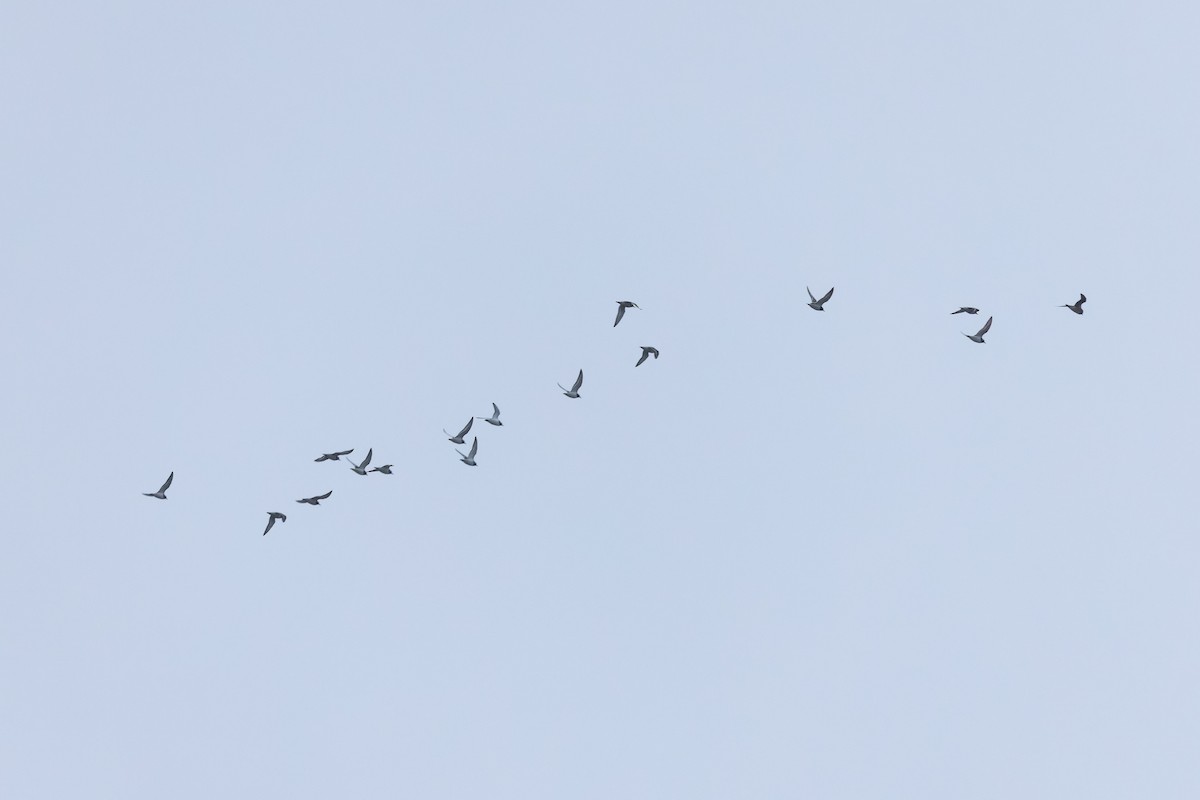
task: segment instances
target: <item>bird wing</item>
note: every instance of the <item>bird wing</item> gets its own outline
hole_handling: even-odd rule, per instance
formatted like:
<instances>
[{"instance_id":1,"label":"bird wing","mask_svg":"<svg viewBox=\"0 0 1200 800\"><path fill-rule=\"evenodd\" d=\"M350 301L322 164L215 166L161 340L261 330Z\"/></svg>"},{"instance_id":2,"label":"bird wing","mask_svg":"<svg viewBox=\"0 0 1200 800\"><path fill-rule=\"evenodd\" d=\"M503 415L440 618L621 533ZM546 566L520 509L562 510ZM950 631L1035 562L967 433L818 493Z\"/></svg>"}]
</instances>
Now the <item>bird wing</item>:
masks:
<instances>
[{"instance_id":1,"label":"bird wing","mask_svg":"<svg viewBox=\"0 0 1200 800\"><path fill-rule=\"evenodd\" d=\"M581 369L572 389L573 392L578 392L582 384L583 380L583 370Z\"/></svg>"},{"instance_id":2,"label":"bird wing","mask_svg":"<svg viewBox=\"0 0 1200 800\"><path fill-rule=\"evenodd\" d=\"M322 462L331 458L331 456L327 454L322 454L319 458L315 459L315 462Z\"/></svg>"},{"instance_id":3,"label":"bird wing","mask_svg":"<svg viewBox=\"0 0 1200 800\"><path fill-rule=\"evenodd\" d=\"M492 419L498 419L500 415L500 411L498 408L497 404L493 403L494 413Z\"/></svg>"},{"instance_id":4,"label":"bird wing","mask_svg":"<svg viewBox=\"0 0 1200 800\"><path fill-rule=\"evenodd\" d=\"M268 533L275 523L275 517L269 513L269 520L267 525L263 533L264 537Z\"/></svg>"},{"instance_id":5,"label":"bird wing","mask_svg":"<svg viewBox=\"0 0 1200 800\"><path fill-rule=\"evenodd\" d=\"M811 302L816 303L816 299L813 295L810 288L806 286L806 291L807 291L810 298Z\"/></svg>"},{"instance_id":6,"label":"bird wing","mask_svg":"<svg viewBox=\"0 0 1200 800\"><path fill-rule=\"evenodd\" d=\"M332 455L339 456L343 456L351 454L353 452L353 448L345 451L337 451Z\"/></svg>"},{"instance_id":7,"label":"bird wing","mask_svg":"<svg viewBox=\"0 0 1200 800\"><path fill-rule=\"evenodd\" d=\"M985 324L981 328L976 335L978 336L982 336L988 332L992 324L993 317L989 317Z\"/></svg>"},{"instance_id":8,"label":"bird wing","mask_svg":"<svg viewBox=\"0 0 1200 800\"><path fill-rule=\"evenodd\" d=\"M658 350L652 347L649 350L657 360L660 354Z\"/></svg>"},{"instance_id":9,"label":"bird wing","mask_svg":"<svg viewBox=\"0 0 1200 800\"><path fill-rule=\"evenodd\" d=\"M619 306L615 321L613 327L616 327L623 317L626 309L624 305L619 301L617 301Z\"/></svg>"},{"instance_id":10,"label":"bird wing","mask_svg":"<svg viewBox=\"0 0 1200 800\"><path fill-rule=\"evenodd\" d=\"M960 307L960 309L954 312L952 312L952 315L965 312L965 307Z\"/></svg>"},{"instance_id":11,"label":"bird wing","mask_svg":"<svg viewBox=\"0 0 1200 800\"><path fill-rule=\"evenodd\" d=\"M369 449L368 453L364 460L359 466L361 468L365 468L370 462L372 458L373 449Z\"/></svg>"},{"instance_id":12,"label":"bird wing","mask_svg":"<svg viewBox=\"0 0 1200 800\"><path fill-rule=\"evenodd\" d=\"M649 350L643 347L641 356L635 365L635 367L640 366L649 356Z\"/></svg>"},{"instance_id":13,"label":"bird wing","mask_svg":"<svg viewBox=\"0 0 1200 800\"><path fill-rule=\"evenodd\" d=\"M158 493L163 493L171 486L173 479L173 470L167 479L160 489Z\"/></svg>"},{"instance_id":14,"label":"bird wing","mask_svg":"<svg viewBox=\"0 0 1200 800\"><path fill-rule=\"evenodd\" d=\"M324 494L313 498L311 499L322 500L329 498L332 493L332 489Z\"/></svg>"},{"instance_id":15,"label":"bird wing","mask_svg":"<svg viewBox=\"0 0 1200 800\"><path fill-rule=\"evenodd\" d=\"M478 450L478 438L474 436L473 442L468 458L473 460Z\"/></svg>"},{"instance_id":16,"label":"bird wing","mask_svg":"<svg viewBox=\"0 0 1200 800\"><path fill-rule=\"evenodd\" d=\"M826 294L819 302L822 304L830 300L834 292L834 288L831 288Z\"/></svg>"},{"instance_id":17,"label":"bird wing","mask_svg":"<svg viewBox=\"0 0 1200 800\"><path fill-rule=\"evenodd\" d=\"M1087 301L1086 295L1082 293L1081 293L1079 301L1078 300L1077 305L1081 305Z\"/></svg>"}]
</instances>

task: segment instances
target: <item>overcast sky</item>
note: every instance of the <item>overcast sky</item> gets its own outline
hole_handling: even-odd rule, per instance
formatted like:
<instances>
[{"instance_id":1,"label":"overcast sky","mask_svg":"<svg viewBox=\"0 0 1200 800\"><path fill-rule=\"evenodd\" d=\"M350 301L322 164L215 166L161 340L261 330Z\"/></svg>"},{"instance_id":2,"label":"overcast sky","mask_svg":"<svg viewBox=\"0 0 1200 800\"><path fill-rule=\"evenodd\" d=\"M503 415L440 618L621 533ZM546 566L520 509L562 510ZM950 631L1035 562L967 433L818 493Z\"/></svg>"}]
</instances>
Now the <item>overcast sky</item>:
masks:
<instances>
[{"instance_id":1,"label":"overcast sky","mask_svg":"<svg viewBox=\"0 0 1200 800\"><path fill-rule=\"evenodd\" d=\"M7 3L0 26L0 226L4 534L0 538L0 794L7 798L401 797L469 800L727 798L1194 798L1200 796L1200 579L1196 516L1197 384L1193 299L1200 290L1199 12L1193 3L903 2L618 3ZM445 437L496 402L505 426L477 424L478 468L464 466ZM347 447L395 470L363 477L315 456ZM837 291L822 314L806 308L806 288ZM990 314L996 319L983 346L966 340ZM174 470L168 501L145 498ZM639 302L614 330L615 300ZM560 393L583 368L582 399ZM262 537L268 510L289 516ZM663 354L635 369L642 344ZM1083 317L1060 307L1088 294ZM316 509L293 501L333 490Z\"/></svg>"}]
</instances>

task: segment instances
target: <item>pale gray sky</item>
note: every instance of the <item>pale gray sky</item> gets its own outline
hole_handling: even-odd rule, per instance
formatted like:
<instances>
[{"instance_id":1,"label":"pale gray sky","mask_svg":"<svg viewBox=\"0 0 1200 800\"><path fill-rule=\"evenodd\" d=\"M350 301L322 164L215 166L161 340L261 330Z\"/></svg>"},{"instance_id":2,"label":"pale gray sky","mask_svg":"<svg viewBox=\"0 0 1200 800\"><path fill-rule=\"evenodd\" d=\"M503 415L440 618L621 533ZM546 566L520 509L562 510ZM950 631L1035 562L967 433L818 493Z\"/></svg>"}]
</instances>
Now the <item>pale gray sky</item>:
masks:
<instances>
[{"instance_id":1,"label":"pale gray sky","mask_svg":"<svg viewBox=\"0 0 1200 800\"><path fill-rule=\"evenodd\" d=\"M241 3L9 3L0 26L0 181L5 527L0 554L0 791L5 798L395 797L578 800L689 798L1193 798L1200 796L1195 478L1197 384L1190 301L1200 290L1200 112L1195 101L1200 13L1191 3ZM464 467L443 434L497 403L506 426L478 425L479 467ZM397 474L363 478L315 456L352 446ZM806 308L805 287L838 289L824 314ZM567 400L556 388L584 368L583 399ZM144 498L175 470L168 502ZM641 303L612 329L617 299ZM992 313L987 345L965 340ZM663 356L634 370L641 344ZM318 509L293 500L333 489ZM1089 294L1084 317L1059 307ZM289 518L261 537L268 510ZM981 317L949 316L962 303L981 307Z\"/></svg>"}]
</instances>

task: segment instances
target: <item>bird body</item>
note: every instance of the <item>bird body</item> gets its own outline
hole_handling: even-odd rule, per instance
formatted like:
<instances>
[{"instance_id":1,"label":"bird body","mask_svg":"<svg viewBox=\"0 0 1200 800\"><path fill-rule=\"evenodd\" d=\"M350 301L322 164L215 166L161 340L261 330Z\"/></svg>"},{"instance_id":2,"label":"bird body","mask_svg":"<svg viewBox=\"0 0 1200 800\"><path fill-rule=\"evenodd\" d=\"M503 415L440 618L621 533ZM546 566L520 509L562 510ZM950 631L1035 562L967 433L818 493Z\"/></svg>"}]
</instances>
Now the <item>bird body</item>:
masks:
<instances>
[{"instance_id":1,"label":"bird body","mask_svg":"<svg viewBox=\"0 0 1200 800\"><path fill-rule=\"evenodd\" d=\"M500 411L495 403L493 403L494 414L490 417L477 417L478 419L482 419L490 424L497 426L502 426L503 424L499 419Z\"/></svg>"},{"instance_id":2,"label":"bird body","mask_svg":"<svg viewBox=\"0 0 1200 800\"><path fill-rule=\"evenodd\" d=\"M581 387L583 380L583 372L581 368L573 387L569 390L561 384L558 384L559 388L564 390L564 395L570 398L576 399L580 397L579 390Z\"/></svg>"},{"instance_id":3,"label":"bird body","mask_svg":"<svg viewBox=\"0 0 1200 800\"><path fill-rule=\"evenodd\" d=\"M989 317L988 319L982 327L975 335L965 334L962 334L974 342L979 343L985 343L983 336L988 332L991 326L993 317Z\"/></svg>"},{"instance_id":4,"label":"bird body","mask_svg":"<svg viewBox=\"0 0 1200 800\"><path fill-rule=\"evenodd\" d=\"M806 286L811 302L807 304L811 308L818 311L824 311L823 305L830 300L834 292L834 288L831 288L819 301L814 297L810 289Z\"/></svg>"},{"instance_id":5,"label":"bird body","mask_svg":"<svg viewBox=\"0 0 1200 800\"><path fill-rule=\"evenodd\" d=\"M388 464L368 470L371 472L378 472L382 474L389 475L393 474L391 469L393 465Z\"/></svg>"},{"instance_id":6,"label":"bird body","mask_svg":"<svg viewBox=\"0 0 1200 800\"><path fill-rule=\"evenodd\" d=\"M1075 313L1081 316L1084 312L1082 306L1087 300L1086 296L1081 293L1079 300L1073 305L1065 304L1060 307L1067 307Z\"/></svg>"},{"instance_id":7,"label":"bird body","mask_svg":"<svg viewBox=\"0 0 1200 800\"><path fill-rule=\"evenodd\" d=\"M642 354L641 356L635 365L635 367L640 366L651 354L656 360L659 356L659 351L653 347L641 346Z\"/></svg>"},{"instance_id":8,"label":"bird body","mask_svg":"<svg viewBox=\"0 0 1200 800\"><path fill-rule=\"evenodd\" d=\"M319 505L320 501L329 498L332 493L332 489L324 494L298 500L295 502L309 504L315 506Z\"/></svg>"},{"instance_id":9,"label":"bird body","mask_svg":"<svg viewBox=\"0 0 1200 800\"><path fill-rule=\"evenodd\" d=\"M462 458L460 460L465 464L469 466L477 466L475 458L478 448L478 438L474 437L472 446L468 454L464 454L460 451L456 450Z\"/></svg>"},{"instance_id":10,"label":"bird body","mask_svg":"<svg viewBox=\"0 0 1200 800\"><path fill-rule=\"evenodd\" d=\"M269 518L266 528L263 533L264 537L269 532L277 520L281 522L286 522L287 516L279 512L268 512Z\"/></svg>"},{"instance_id":11,"label":"bird body","mask_svg":"<svg viewBox=\"0 0 1200 800\"><path fill-rule=\"evenodd\" d=\"M474 418L473 416L460 432L449 439L452 443L459 444L465 444L465 436L470 430L473 424ZM449 435L449 432L443 429L443 432Z\"/></svg>"},{"instance_id":12,"label":"bird body","mask_svg":"<svg viewBox=\"0 0 1200 800\"><path fill-rule=\"evenodd\" d=\"M143 493L144 496L152 497L163 500L167 499L165 492L170 487L173 480L173 470L167 479L157 492L153 493Z\"/></svg>"},{"instance_id":13,"label":"bird body","mask_svg":"<svg viewBox=\"0 0 1200 800\"><path fill-rule=\"evenodd\" d=\"M970 307L961 307L956 311L951 313L953 315L961 313L966 313L972 315L978 314L979 310L978 308Z\"/></svg>"},{"instance_id":14,"label":"bird body","mask_svg":"<svg viewBox=\"0 0 1200 800\"><path fill-rule=\"evenodd\" d=\"M361 464L356 465L351 460L350 462L353 472L360 475L365 476L367 472L366 468L371 461L373 449L369 449L367 456L364 459Z\"/></svg>"},{"instance_id":15,"label":"bird body","mask_svg":"<svg viewBox=\"0 0 1200 800\"><path fill-rule=\"evenodd\" d=\"M348 455L353 452L353 448L345 451L339 451L329 454L324 454L315 460L315 462L320 462L328 460L340 460L340 456Z\"/></svg>"},{"instance_id":16,"label":"bird body","mask_svg":"<svg viewBox=\"0 0 1200 800\"><path fill-rule=\"evenodd\" d=\"M626 300L624 301L616 301L619 307L613 327L616 327L622 319L625 313L626 309L631 307L636 308L640 308L637 304L631 301Z\"/></svg>"}]
</instances>

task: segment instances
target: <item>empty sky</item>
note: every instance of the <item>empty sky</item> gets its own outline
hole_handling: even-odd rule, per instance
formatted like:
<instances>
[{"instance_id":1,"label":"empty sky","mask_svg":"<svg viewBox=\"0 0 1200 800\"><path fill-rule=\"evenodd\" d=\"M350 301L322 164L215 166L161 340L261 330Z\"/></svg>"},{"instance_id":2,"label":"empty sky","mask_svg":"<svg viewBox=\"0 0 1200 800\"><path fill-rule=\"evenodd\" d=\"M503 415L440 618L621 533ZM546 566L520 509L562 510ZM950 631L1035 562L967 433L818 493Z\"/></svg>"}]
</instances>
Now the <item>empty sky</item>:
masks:
<instances>
[{"instance_id":1,"label":"empty sky","mask_svg":"<svg viewBox=\"0 0 1200 800\"><path fill-rule=\"evenodd\" d=\"M1195 475L1197 385L1191 302L1198 292L1200 14L1191 3L903 2L791 3L8 3L0 32L0 234L4 529L0 549L0 794L7 798L417 797L422 798L1192 798L1200 796ZM497 404L505 427L479 424L479 467L464 467L443 434ZM362 478L317 454L352 447L396 471ZM824 314L807 309L805 287L837 289ZM176 471L167 502L143 497ZM986 345L963 338L995 315ZM584 368L582 400L559 393ZM613 329L617 299L640 303ZM293 500L333 489L319 509ZM663 354L634 370L641 344ZM1089 294L1084 317L1059 307ZM960 304L980 306L981 317L949 316ZM267 511L289 515L264 538Z\"/></svg>"}]
</instances>

